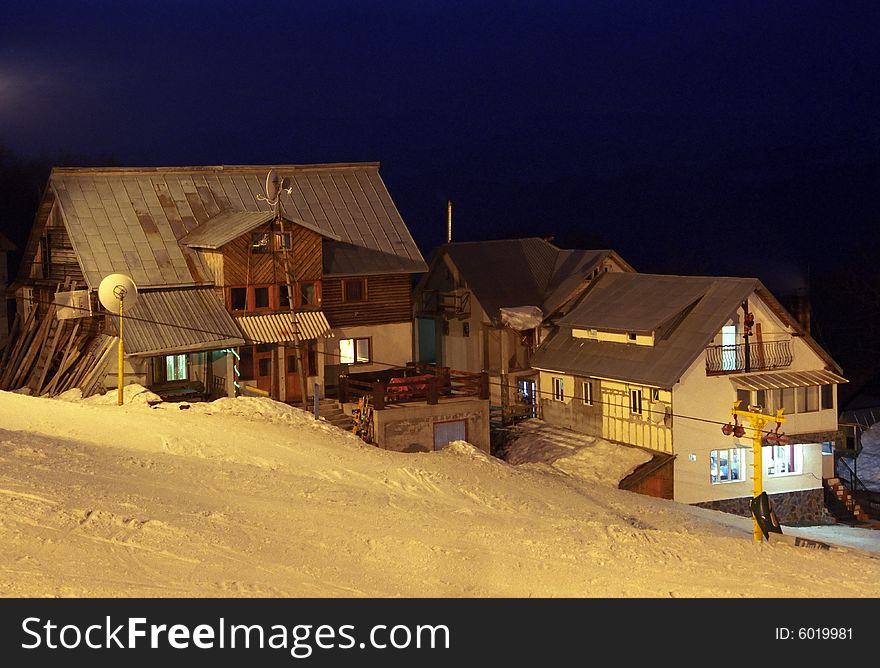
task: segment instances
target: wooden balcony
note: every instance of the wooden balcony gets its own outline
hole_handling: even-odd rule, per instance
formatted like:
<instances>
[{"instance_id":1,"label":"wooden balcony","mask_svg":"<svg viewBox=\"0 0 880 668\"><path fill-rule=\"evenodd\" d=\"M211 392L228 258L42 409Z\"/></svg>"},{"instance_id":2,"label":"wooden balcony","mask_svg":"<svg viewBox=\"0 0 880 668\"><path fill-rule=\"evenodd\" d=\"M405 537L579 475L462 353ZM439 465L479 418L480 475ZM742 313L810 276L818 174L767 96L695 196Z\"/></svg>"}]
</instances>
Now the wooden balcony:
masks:
<instances>
[{"instance_id":1,"label":"wooden balcony","mask_svg":"<svg viewBox=\"0 0 880 668\"><path fill-rule=\"evenodd\" d=\"M434 290L426 290L422 293L419 308L419 315L427 316L440 315L449 318L469 317L471 311L470 304L470 291L459 291L445 292Z\"/></svg>"},{"instance_id":2,"label":"wooden balcony","mask_svg":"<svg viewBox=\"0 0 880 668\"><path fill-rule=\"evenodd\" d=\"M712 375L758 371L765 371L789 367L792 362L791 342L789 338L775 341L761 342L752 342L748 344L722 345L709 346L706 350L706 375Z\"/></svg>"},{"instance_id":3,"label":"wooden balcony","mask_svg":"<svg viewBox=\"0 0 880 668\"><path fill-rule=\"evenodd\" d=\"M488 373L468 373L427 364L408 363L406 367L373 372L341 375L339 379L339 400L343 403L355 401L360 397L369 396L374 410L383 410L387 405L409 402L426 402L430 404L436 404L445 399L465 397L474 397L488 401L489 395Z\"/></svg>"}]
</instances>

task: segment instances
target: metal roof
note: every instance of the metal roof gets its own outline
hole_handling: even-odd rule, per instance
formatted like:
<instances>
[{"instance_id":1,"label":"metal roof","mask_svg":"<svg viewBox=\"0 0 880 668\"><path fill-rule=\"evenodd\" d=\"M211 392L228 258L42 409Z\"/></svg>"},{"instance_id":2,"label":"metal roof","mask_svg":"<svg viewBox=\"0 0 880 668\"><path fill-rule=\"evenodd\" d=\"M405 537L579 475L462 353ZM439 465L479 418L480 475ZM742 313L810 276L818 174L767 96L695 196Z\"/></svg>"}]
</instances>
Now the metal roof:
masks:
<instances>
[{"instance_id":1,"label":"metal roof","mask_svg":"<svg viewBox=\"0 0 880 668\"><path fill-rule=\"evenodd\" d=\"M571 373L578 375L608 378L666 388L671 388L711 341L726 321L759 284L757 279L718 277L690 277L619 273L608 273L600 276L581 299L560 328L538 347L532 361L533 368ZM588 314L593 303L605 306L608 302L607 293L614 295L622 312L634 314L635 322L645 322L640 309L646 309L652 317L669 312L650 304L642 305L644 294L656 299L661 285L676 304L686 304L698 286L700 291L696 304L684 306L680 313L668 318L665 329L657 333L654 346L604 342L572 337L570 330ZM626 284L627 290L617 289Z\"/></svg>"},{"instance_id":2,"label":"metal roof","mask_svg":"<svg viewBox=\"0 0 880 668\"><path fill-rule=\"evenodd\" d=\"M96 288L107 273L126 273L140 288L209 284L212 276L197 253L181 242L200 226L221 214L265 214L271 210L267 202L255 198L263 192L266 175L271 168L293 185L291 193L281 193L282 214L286 218L327 236L324 272L328 275L350 275L376 273L413 273L426 271L425 262L382 181L377 163L329 165L283 165L138 168L55 168L49 178L72 244L90 288ZM228 221L236 226L248 226L259 216L232 217ZM221 236L212 224L201 241L216 243Z\"/></svg>"},{"instance_id":3,"label":"metal roof","mask_svg":"<svg viewBox=\"0 0 880 668\"><path fill-rule=\"evenodd\" d=\"M273 343L294 342L316 339L324 335L329 331L330 326L323 311L300 311L296 313L297 323L294 323L293 314L289 312L234 317L236 322L245 336L247 343Z\"/></svg>"},{"instance_id":4,"label":"metal roof","mask_svg":"<svg viewBox=\"0 0 880 668\"><path fill-rule=\"evenodd\" d=\"M225 212L211 218L183 237L178 241L190 248L198 248L217 249L244 234L274 219L274 211L262 211L260 212ZM312 230L330 239L339 240L338 235L324 230L317 229L309 223L300 219L292 220L285 216L284 220Z\"/></svg>"},{"instance_id":5,"label":"metal roof","mask_svg":"<svg viewBox=\"0 0 880 668\"><path fill-rule=\"evenodd\" d=\"M717 279L710 277L688 277L668 275L649 275L630 273L617 273L602 282L602 287L572 309L569 313L559 320L560 325L608 331L622 331L651 333L703 297L707 290Z\"/></svg>"},{"instance_id":6,"label":"metal roof","mask_svg":"<svg viewBox=\"0 0 880 668\"><path fill-rule=\"evenodd\" d=\"M743 376L732 376L731 379L736 387L753 390L781 389L788 388L847 383L849 381L835 372L824 370L798 371L789 371L762 373L754 373Z\"/></svg>"},{"instance_id":7,"label":"metal roof","mask_svg":"<svg viewBox=\"0 0 880 668\"><path fill-rule=\"evenodd\" d=\"M182 353L217 349L245 344L241 334L213 288L190 288L184 289L142 291L138 293L138 300L132 308L124 314L123 333L123 346L126 353L135 356L146 356ZM109 318L118 332L118 314L110 313Z\"/></svg>"},{"instance_id":8,"label":"metal roof","mask_svg":"<svg viewBox=\"0 0 880 668\"><path fill-rule=\"evenodd\" d=\"M564 250L541 238L527 238L450 243L440 247L450 258L473 294L490 317L497 317L500 309L525 306L536 306L546 313L556 308L610 251L599 250Z\"/></svg>"}]
</instances>

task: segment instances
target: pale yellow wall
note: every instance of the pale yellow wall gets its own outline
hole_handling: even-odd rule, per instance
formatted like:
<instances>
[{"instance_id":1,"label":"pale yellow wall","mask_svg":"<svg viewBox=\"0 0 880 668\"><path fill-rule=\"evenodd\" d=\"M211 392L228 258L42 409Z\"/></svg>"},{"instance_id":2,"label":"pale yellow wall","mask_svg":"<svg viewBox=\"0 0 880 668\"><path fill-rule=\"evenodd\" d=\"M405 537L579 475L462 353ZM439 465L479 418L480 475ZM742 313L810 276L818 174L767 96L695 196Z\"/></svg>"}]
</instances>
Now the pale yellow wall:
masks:
<instances>
[{"instance_id":1,"label":"pale yellow wall","mask_svg":"<svg viewBox=\"0 0 880 668\"><path fill-rule=\"evenodd\" d=\"M483 322L488 320L483 310L471 293L471 315L465 319L450 319L448 324L449 328L449 335L438 336L438 343L442 341L443 350L441 358L443 366L453 369L475 373L483 370ZM469 336L465 337L463 333L463 325L466 321L469 325Z\"/></svg>"},{"instance_id":2,"label":"pale yellow wall","mask_svg":"<svg viewBox=\"0 0 880 668\"><path fill-rule=\"evenodd\" d=\"M710 424L683 417L687 416L725 423L731 420L731 407L736 398L736 389L730 375L707 376L705 370L705 354L701 354L673 389L675 444L675 500L685 503L749 496L753 494L752 463L752 432L748 429L743 439L723 435L720 424ZM768 493L773 493L820 488L822 479L822 458L820 445L804 446L804 474L766 479L764 487ZM747 449L748 476L744 482L712 484L709 477L709 454L711 450L734 447L737 443ZM834 409L790 417L780 431L790 434L837 430L837 415ZM771 423L768 428L775 428L775 423ZM811 368L823 368L814 364ZM697 460L691 461L692 454Z\"/></svg>"},{"instance_id":3,"label":"pale yellow wall","mask_svg":"<svg viewBox=\"0 0 880 668\"><path fill-rule=\"evenodd\" d=\"M633 345L654 346L654 334L636 334L636 341L630 341L628 333L622 332L613 332L597 330L572 329L572 334L573 338L584 338L604 342L619 343Z\"/></svg>"},{"instance_id":4,"label":"pale yellow wall","mask_svg":"<svg viewBox=\"0 0 880 668\"><path fill-rule=\"evenodd\" d=\"M671 411L672 394L667 390L603 379L593 378L594 405L599 405L602 413L601 429L595 429L591 435L665 452L673 452L673 432L666 422L655 422L651 419L652 389L657 389L659 393L655 410L663 408L662 403L669 404ZM581 392L580 386L584 378L541 370L538 375L538 386L539 401L568 406L580 400ZM630 389L639 389L642 395L642 416L632 414L630 408ZM553 377L563 379L565 397L561 402L553 398ZM543 411L546 419L553 422L555 411ZM580 421L567 421L563 426L588 424Z\"/></svg>"},{"instance_id":5,"label":"pale yellow wall","mask_svg":"<svg viewBox=\"0 0 880 668\"><path fill-rule=\"evenodd\" d=\"M388 369L390 365L403 367L412 360L413 326L411 322L375 325L334 328L330 331L330 336L318 339L318 351L319 377L324 378L324 365L338 363L339 346L338 341L342 339L371 337L371 356L375 363L351 365L349 369L351 373Z\"/></svg>"}]
</instances>

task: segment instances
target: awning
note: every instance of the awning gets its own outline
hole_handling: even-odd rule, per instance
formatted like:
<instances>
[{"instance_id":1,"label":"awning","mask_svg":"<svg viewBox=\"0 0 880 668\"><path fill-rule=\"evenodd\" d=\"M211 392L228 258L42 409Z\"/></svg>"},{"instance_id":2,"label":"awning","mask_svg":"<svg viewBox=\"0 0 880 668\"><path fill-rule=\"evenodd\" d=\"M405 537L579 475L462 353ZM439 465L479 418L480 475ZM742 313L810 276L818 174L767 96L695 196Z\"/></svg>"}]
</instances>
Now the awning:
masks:
<instances>
[{"instance_id":1,"label":"awning","mask_svg":"<svg viewBox=\"0 0 880 668\"><path fill-rule=\"evenodd\" d=\"M137 301L130 311L125 312L123 339L124 350L128 355L141 356L166 355L220 349L244 344L237 327L213 288L183 288L139 292ZM107 317L118 332L118 314L107 313Z\"/></svg>"},{"instance_id":2,"label":"awning","mask_svg":"<svg viewBox=\"0 0 880 668\"><path fill-rule=\"evenodd\" d=\"M826 370L811 370L809 371L792 371L761 373L730 377L734 384L739 388L755 390L782 389L800 387L847 383L847 379L833 372Z\"/></svg>"},{"instance_id":3,"label":"awning","mask_svg":"<svg viewBox=\"0 0 880 668\"><path fill-rule=\"evenodd\" d=\"M330 327L325 315L322 311L298 311L295 315L298 322L294 322L294 314L289 312L247 316L237 316L235 320L245 337L248 343L272 343L295 342L315 339L327 333Z\"/></svg>"}]
</instances>

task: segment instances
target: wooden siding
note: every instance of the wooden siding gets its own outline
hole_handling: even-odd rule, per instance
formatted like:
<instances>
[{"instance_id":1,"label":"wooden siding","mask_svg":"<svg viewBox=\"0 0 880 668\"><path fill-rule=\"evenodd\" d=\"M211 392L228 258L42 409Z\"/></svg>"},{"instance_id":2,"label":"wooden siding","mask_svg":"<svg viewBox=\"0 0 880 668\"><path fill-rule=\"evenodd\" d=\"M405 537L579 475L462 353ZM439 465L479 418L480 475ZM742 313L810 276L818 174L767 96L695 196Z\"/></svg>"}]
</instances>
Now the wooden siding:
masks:
<instances>
[{"instance_id":1,"label":"wooden siding","mask_svg":"<svg viewBox=\"0 0 880 668\"><path fill-rule=\"evenodd\" d=\"M277 284L286 283L283 253L279 251L267 253L251 253L251 242L252 234L250 232L223 246L222 253L223 282L219 285ZM288 253L288 260L291 273L291 281L321 280L322 274L322 237L316 233L297 225L289 226L285 225L285 232L292 232L291 249ZM278 231L277 227L267 225L254 230L253 233L269 230Z\"/></svg>"},{"instance_id":2,"label":"wooden siding","mask_svg":"<svg viewBox=\"0 0 880 668\"><path fill-rule=\"evenodd\" d=\"M342 302L342 278L327 278L322 283L323 296L322 307L332 328L338 327L412 321L412 299L410 274L392 274L388 275L375 275L364 277L367 282L367 299L362 302Z\"/></svg>"},{"instance_id":3,"label":"wooden siding","mask_svg":"<svg viewBox=\"0 0 880 668\"><path fill-rule=\"evenodd\" d=\"M75 280L82 286L85 281L70 239L56 206L49 215L43 238L40 239L38 253L36 259L40 265L37 269L36 278L45 278L50 281L62 283L68 278ZM48 274L45 274L42 268L42 262L45 255L43 244L48 245L49 269Z\"/></svg>"},{"instance_id":4,"label":"wooden siding","mask_svg":"<svg viewBox=\"0 0 880 668\"><path fill-rule=\"evenodd\" d=\"M199 252L205 264L208 268L215 286L222 287L225 285L224 269L224 257L222 251L204 250L200 249Z\"/></svg>"}]
</instances>

